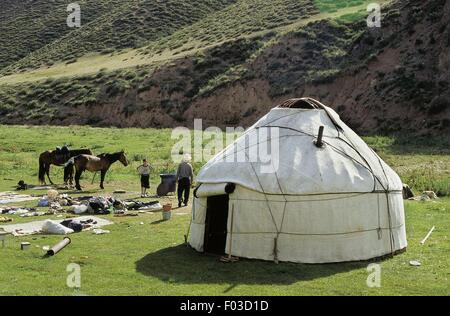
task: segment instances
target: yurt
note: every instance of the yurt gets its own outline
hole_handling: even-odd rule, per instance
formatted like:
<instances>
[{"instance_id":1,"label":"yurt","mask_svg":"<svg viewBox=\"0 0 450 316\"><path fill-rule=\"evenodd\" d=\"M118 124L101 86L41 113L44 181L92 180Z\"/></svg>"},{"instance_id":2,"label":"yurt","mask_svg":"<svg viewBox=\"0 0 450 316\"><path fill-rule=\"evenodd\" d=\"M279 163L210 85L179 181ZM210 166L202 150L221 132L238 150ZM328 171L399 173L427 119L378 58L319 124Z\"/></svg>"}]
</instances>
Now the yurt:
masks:
<instances>
[{"instance_id":1,"label":"yurt","mask_svg":"<svg viewBox=\"0 0 450 316\"><path fill-rule=\"evenodd\" d=\"M305 263L322 263L364 260L394 254L407 247L401 179L355 132L342 122L338 114L330 108L311 98L290 99L274 108L202 168L198 174L188 242L191 247L200 252L223 254L234 257ZM274 159L255 159L254 153L260 153L262 146Z\"/></svg>"}]
</instances>

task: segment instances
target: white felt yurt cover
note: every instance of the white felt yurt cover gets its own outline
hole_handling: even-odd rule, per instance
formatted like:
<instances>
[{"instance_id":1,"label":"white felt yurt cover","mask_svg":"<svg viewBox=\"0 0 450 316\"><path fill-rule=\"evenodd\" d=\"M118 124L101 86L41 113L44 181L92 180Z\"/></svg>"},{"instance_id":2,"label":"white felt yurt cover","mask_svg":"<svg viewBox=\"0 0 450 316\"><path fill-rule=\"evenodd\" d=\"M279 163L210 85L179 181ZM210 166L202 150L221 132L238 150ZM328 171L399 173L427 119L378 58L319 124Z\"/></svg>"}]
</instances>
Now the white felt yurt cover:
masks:
<instances>
[{"instance_id":1,"label":"white felt yurt cover","mask_svg":"<svg viewBox=\"0 0 450 316\"><path fill-rule=\"evenodd\" d=\"M250 128L237 140L205 165L198 174L197 181L200 185L195 198L189 240L190 245L198 251L203 251L208 196L225 194L225 186L230 183L235 184L237 188L229 196L229 211L225 252L235 256L260 259L312 263L364 260L397 252L407 247L402 194L402 182L398 176L361 138L342 122L336 112L315 100L307 98L290 100L273 109ZM250 159L253 148L263 145L270 150L274 143L279 150L275 161L260 161ZM323 146L318 148L315 144L320 126L324 126ZM236 157L247 157L245 161ZM258 137L250 137L256 133Z\"/></svg>"}]
</instances>

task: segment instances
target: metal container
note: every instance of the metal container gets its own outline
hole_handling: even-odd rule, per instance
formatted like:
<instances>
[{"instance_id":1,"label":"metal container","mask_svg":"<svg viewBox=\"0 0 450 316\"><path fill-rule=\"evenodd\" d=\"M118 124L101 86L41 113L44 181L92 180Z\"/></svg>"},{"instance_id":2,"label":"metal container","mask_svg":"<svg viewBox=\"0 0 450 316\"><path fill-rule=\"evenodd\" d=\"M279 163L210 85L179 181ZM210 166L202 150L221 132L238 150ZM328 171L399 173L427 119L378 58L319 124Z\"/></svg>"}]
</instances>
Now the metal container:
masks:
<instances>
[{"instance_id":1,"label":"metal container","mask_svg":"<svg viewBox=\"0 0 450 316\"><path fill-rule=\"evenodd\" d=\"M31 246L32 245L28 242L22 242L21 245L21 250L28 250Z\"/></svg>"},{"instance_id":2,"label":"metal container","mask_svg":"<svg viewBox=\"0 0 450 316\"><path fill-rule=\"evenodd\" d=\"M170 203L168 203L163 205L163 213L162 211L163 216L163 220L168 221L166 220L170 220L171 216L172 204Z\"/></svg>"},{"instance_id":3,"label":"metal container","mask_svg":"<svg viewBox=\"0 0 450 316\"><path fill-rule=\"evenodd\" d=\"M165 220L166 221L171 219L171 213L173 212L169 211L164 211L162 212L163 216L163 220Z\"/></svg>"},{"instance_id":4,"label":"metal container","mask_svg":"<svg viewBox=\"0 0 450 316\"><path fill-rule=\"evenodd\" d=\"M157 189L157 195L160 196L165 196L169 193L175 192L176 190L176 174L160 174L161 179L161 183L159 185Z\"/></svg>"}]
</instances>

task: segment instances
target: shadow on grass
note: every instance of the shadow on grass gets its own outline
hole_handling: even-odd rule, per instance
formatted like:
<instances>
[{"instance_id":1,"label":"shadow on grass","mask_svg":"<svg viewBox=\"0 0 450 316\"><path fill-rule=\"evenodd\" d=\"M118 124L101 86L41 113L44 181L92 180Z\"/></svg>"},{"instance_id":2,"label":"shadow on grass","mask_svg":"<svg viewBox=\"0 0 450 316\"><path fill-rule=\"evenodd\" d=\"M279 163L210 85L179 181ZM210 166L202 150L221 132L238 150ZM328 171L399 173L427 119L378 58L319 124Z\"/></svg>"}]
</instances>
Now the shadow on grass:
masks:
<instances>
[{"instance_id":1,"label":"shadow on grass","mask_svg":"<svg viewBox=\"0 0 450 316\"><path fill-rule=\"evenodd\" d=\"M223 263L219 261L219 256L207 255L199 253L183 245L167 248L147 255L136 262L136 271L146 276L155 277L166 282L185 284L233 284L234 286L238 284L245 284L249 285L256 284L268 285L272 284L283 285L287 285L302 281L312 280L367 267L368 262L355 262L335 264L324 264L318 265L287 263L276 264L273 262L242 259L238 262L234 263Z\"/></svg>"},{"instance_id":2,"label":"shadow on grass","mask_svg":"<svg viewBox=\"0 0 450 316\"><path fill-rule=\"evenodd\" d=\"M149 224L154 225L160 224L168 221L165 220L163 219L155 221L154 221Z\"/></svg>"}]
</instances>

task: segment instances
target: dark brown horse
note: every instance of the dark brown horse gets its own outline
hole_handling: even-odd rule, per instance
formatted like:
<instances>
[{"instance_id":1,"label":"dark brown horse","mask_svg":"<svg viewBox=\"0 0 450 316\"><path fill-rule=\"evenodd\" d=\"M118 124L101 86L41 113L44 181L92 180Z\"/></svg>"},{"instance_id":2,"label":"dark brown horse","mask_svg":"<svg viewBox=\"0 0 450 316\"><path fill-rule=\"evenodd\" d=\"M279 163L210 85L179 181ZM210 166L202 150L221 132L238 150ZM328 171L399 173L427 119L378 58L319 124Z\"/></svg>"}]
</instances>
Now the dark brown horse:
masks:
<instances>
[{"instance_id":1,"label":"dark brown horse","mask_svg":"<svg viewBox=\"0 0 450 316\"><path fill-rule=\"evenodd\" d=\"M69 150L66 152L59 150L47 151L42 153L39 157L39 181L41 185L45 185L45 173L48 179L52 185L53 183L49 176L50 170L50 165L63 166L71 158L83 154L93 155L92 151L89 149L78 149L76 150ZM64 172L64 182L67 184L68 181L72 182L73 178L73 167L65 167Z\"/></svg>"},{"instance_id":2,"label":"dark brown horse","mask_svg":"<svg viewBox=\"0 0 450 316\"><path fill-rule=\"evenodd\" d=\"M105 176L111 165L118 161L119 161L126 167L129 163L124 151L111 154L102 154L98 156L88 155L83 154L72 158L65 164L66 167L70 167L74 166L76 170L75 177L75 181L77 190L81 190L80 181L81 174L85 171L89 171L94 172L101 171L101 177L100 188L104 189L103 185Z\"/></svg>"}]
</instances>

